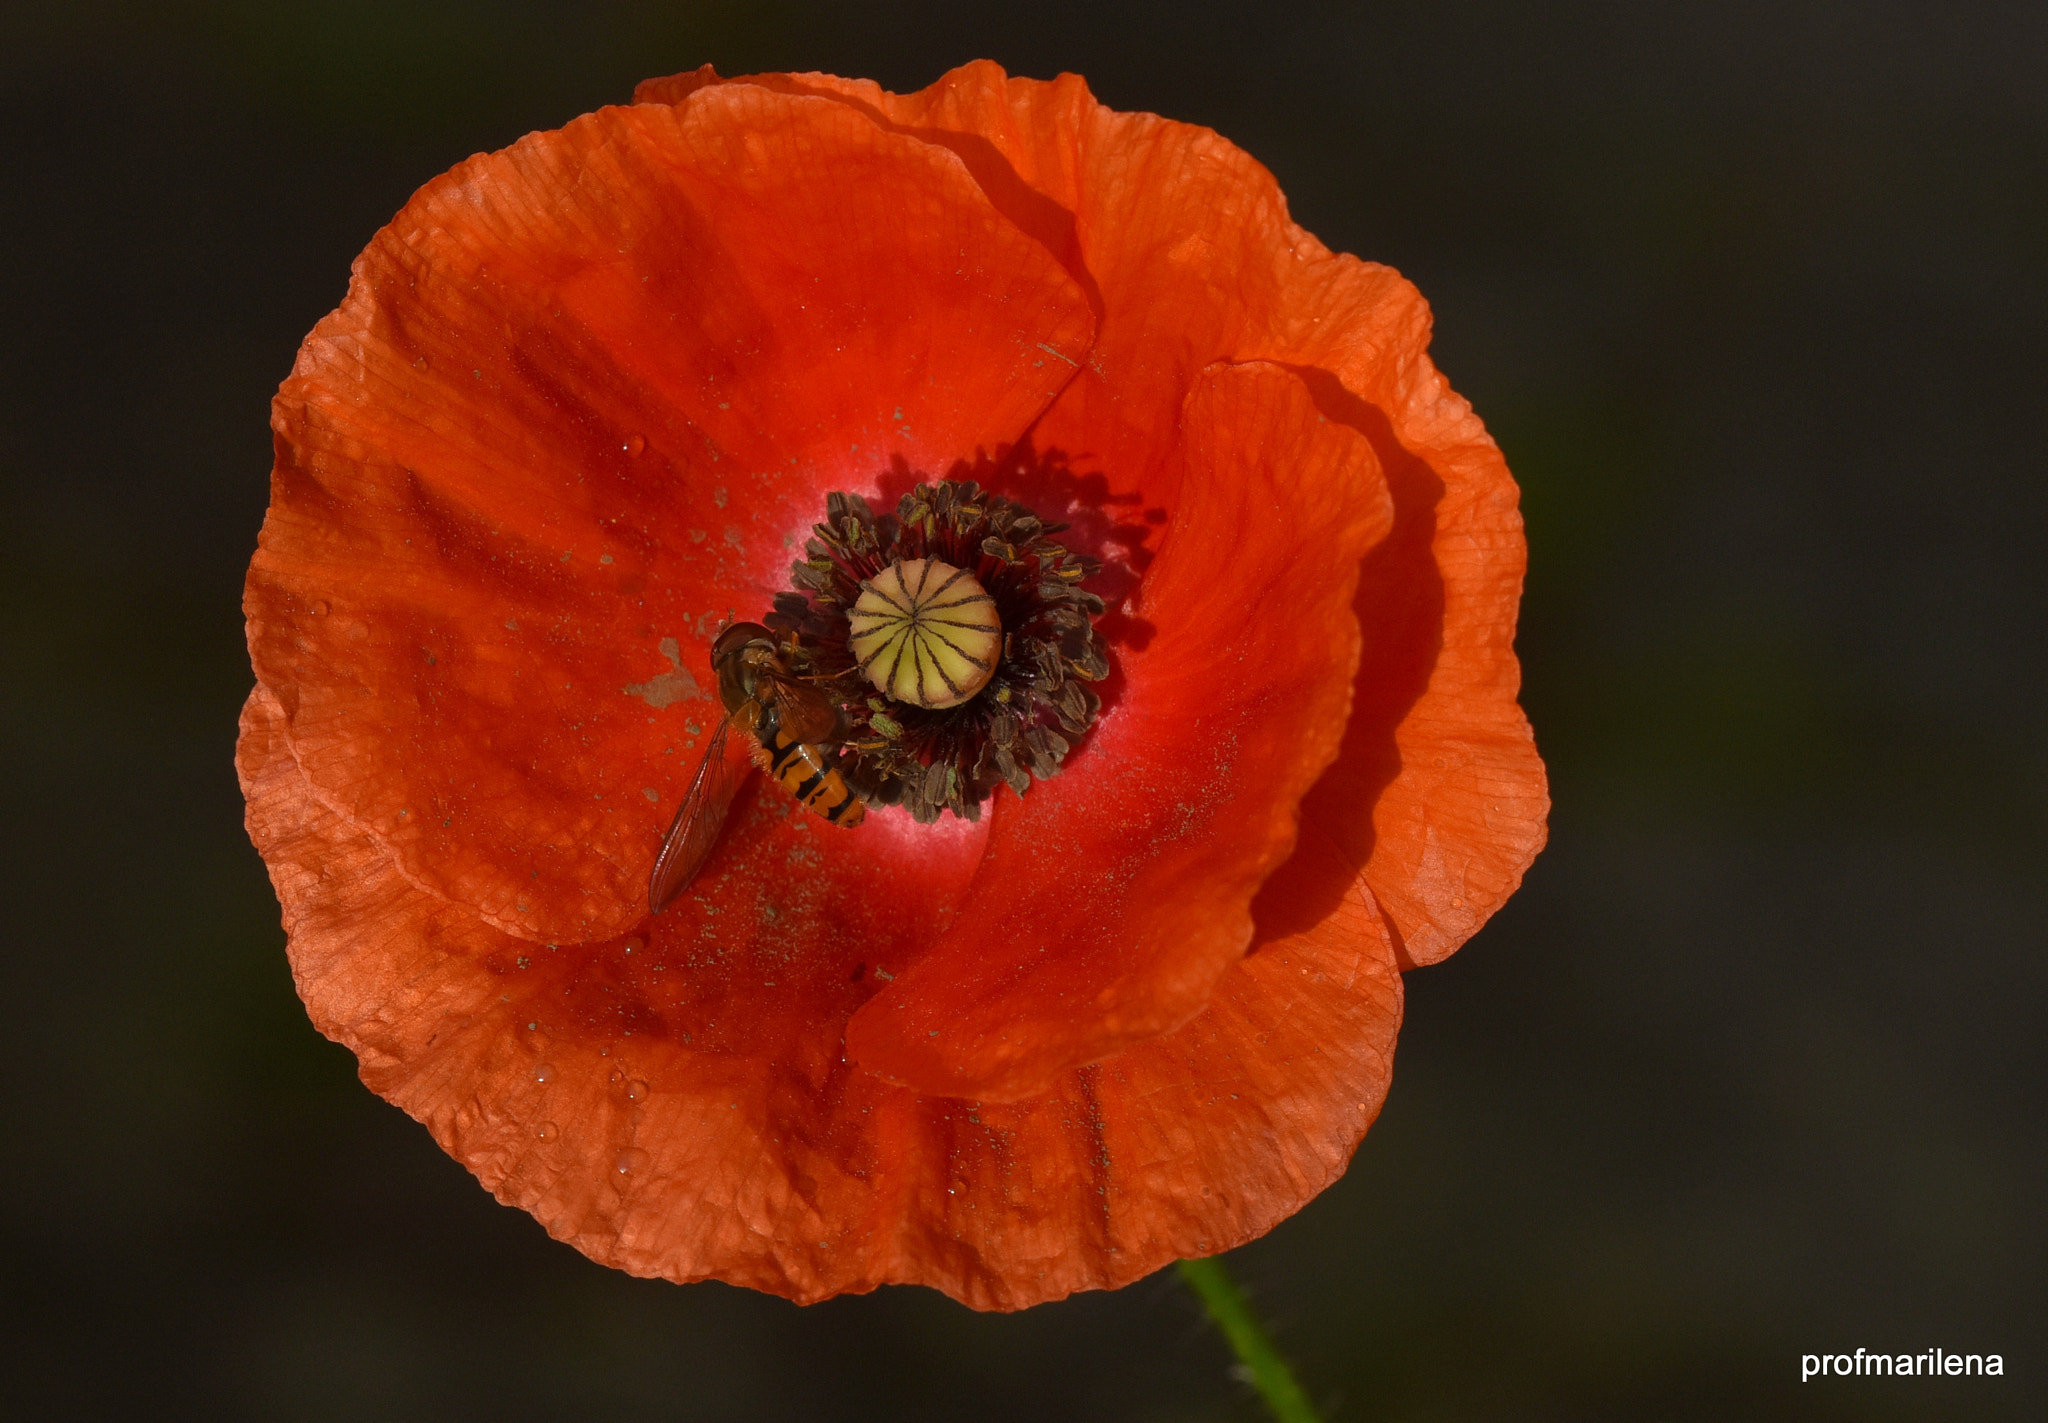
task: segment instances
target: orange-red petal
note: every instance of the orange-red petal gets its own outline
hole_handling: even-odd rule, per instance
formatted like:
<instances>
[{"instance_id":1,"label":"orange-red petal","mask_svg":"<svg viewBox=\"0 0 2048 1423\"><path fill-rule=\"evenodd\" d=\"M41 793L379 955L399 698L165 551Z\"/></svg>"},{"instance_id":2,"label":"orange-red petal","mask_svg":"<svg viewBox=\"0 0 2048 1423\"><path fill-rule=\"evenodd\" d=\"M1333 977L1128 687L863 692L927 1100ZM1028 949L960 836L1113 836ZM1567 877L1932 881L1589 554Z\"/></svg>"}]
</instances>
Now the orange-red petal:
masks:
<instances>
[{"instance_id":1,"label":"orange-red petal","mask_svg":"<svg viewBox=\"0 0 2048 1423\"><path fill-rule=\"evenodd\" d=\"M277 401L274 501L246 594L258 678L281 697L295 754L323 799L390 849L409 878L534 941L604 937L639 917L650 859L717 705L704 683L707 639L735 612L758 616L831 488L869 488L890 454L929 466L1015 437L1065 382L1093 332L1087 300L1056 262L990 206L950 152L882 131L838 103L732 86L682 108L609 109L466 163L424 188L360 258L347 302L315 330Z\"/></svg>"},{"instance_id":2,"label":"orange-red petal","mask_svg":"<svg viewBox=\"0 0 2048 1423\"><path fill-rule=\"evenodd\" d=\"M1428 360L1429 314L1420 294L1388 268L1332 252L1289 220L1278 186L1258 163L1208 130L1100 107L1076 75L1045 82L1009 78L986 60L961 67L918 94L891 95L872 83L815 74L754 76L734 83L827 95L959 153L995 202L1087 284L1105 318L1088 368L1038 430L1042 442L1080 445L1137 479L1136 463L1171 419L1192 372L1215 360L1282 362L1328 374L1352 400L1325 400L1374 443L1394 494L1396 532L1367 562L1356 597L1364 641L1354 711L1338 760L1302 804L1303 818L1340 847L1350 875L1331 875L1288 922L1303 923L1342 897L1351 878L1369 885L1395 928L1404 964L1430 963L1451 953L1507 898L1544 842L1548 802L1545 774L1517 701L1519 674L1511 643L1526 554L1512 477L1480 421ZM642 84L636 97L654 102L715 80L705 72Z\"/></svg>"},{"instance_id":3,"label":"orange-red petal","mask_svg":"<svg viewBox=\"0 0 2048 1423\"><path fill-rule=\"evenodd\" d=\"M1335 1178L1385 1096L1401 1000L1391 943L1367 895L1341 906L1348 933L1274 940L1226 971L1205 1010L1186 1025L1099 1065L1065 1072L1032 1099L1004 1105L922 1096L839 1061L829 1022L735 1022L717 1035L726 1009L752 1014L761 1002L705 1001L709 1032L622 1032L618 1016L592 1024L584 1012L599 999L632 995L681 965L656 970L652 945L547 951L411 885L385 850L322 803L291 756L280 705L260 686L245 709L238 756L251 828L284 906L296 982L317 1027L358 1054L365 1083L420 1120L502 1200L532 1212L550 1232L607 1265L681 1281L712 1277L808 1301L897 1281L929 1284L977 1308L1009 1309L1133 1280L1174 1258L1226 1249L1264 1232ZM758 952L727 956L728 966L777 970Z\"/></svg>"},{"instance_id":4,"label":"orange-red petal","mask_svg":"<svg viewBox=\"0 0 2048 1423\"><path fill-rule=\"evenodd\" d=\"M1144 488L1164 516L1158 548L1125 609L1146 631L1116 649L1125 690L1058 777L999 803L972 889L927 955L854 1017L847 1043L857 1063L930 1092L998 1101L1033 1094L1056 1074L1170 1030L1194 1015L1251 940L1250 900L1294 844L1297 802L1330 761L1345 722L1358 633L1350 608L1358 559L1387 529L1391 509L1368 441L1320 414L1306 382L1280 366L1217 366L1197 377L1163 442L1172 459Z\"/></svg>"}]
</instances>

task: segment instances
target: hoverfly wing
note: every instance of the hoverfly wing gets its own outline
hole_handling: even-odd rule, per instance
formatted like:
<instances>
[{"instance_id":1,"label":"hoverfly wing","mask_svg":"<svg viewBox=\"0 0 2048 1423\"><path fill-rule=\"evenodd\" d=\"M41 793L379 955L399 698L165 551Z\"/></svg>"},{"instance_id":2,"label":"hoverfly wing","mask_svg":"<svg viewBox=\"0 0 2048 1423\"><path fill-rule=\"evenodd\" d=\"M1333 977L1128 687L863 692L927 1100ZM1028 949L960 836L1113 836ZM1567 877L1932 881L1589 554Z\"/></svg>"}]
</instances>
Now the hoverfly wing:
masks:
<instances>
[{"instance_id":1,"label":"hoverfly wing","mask_svg":"<svg viewBox=\"0 0 2048 1423\"><path fill-rule=\"evenodd\" d=\"M777 725L790 740L806 743L833 743L842 739L843 724L839 708L829 697L812 685L772 667L757 669L756 676L771 681L775 689L773 699Z\"/></svg>"},{"instance_id":2,"label":"hoverfly wing","mask_svg":"<svg viewBox=\"0 0 2048 1423\"><path fill-rule=\"evenodd\" d=\"M692 778L688 791L668 830L649 879L649 913L661 913L700 872L718 840L733 798L753 766L744 731L738 744L729 746L729 732L738 714L721 719Z\"/></svg>"}]
</instances>

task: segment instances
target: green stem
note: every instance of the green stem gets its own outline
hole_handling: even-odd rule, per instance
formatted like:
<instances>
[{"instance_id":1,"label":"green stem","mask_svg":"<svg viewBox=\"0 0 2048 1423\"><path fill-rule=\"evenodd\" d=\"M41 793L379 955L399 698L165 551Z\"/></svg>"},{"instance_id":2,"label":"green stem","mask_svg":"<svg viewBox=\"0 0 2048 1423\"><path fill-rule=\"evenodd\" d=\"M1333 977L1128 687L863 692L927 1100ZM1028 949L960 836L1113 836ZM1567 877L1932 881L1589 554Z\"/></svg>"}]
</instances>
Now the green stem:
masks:
<instances>
[{"instance_id":1,"label":"green stem","mask_svg":"<svg viewBox=\"0 0 2048 1423\"><path fill-rule=\"evenodd\" d=\"M1278 1423L1320 1423L1320 1418L1223 1263L1220 1256L1179 1261L1177 1267L1184 1282L1198 1295L1215 1325L1223 1333Z\"/></svg>"}]
</instances>

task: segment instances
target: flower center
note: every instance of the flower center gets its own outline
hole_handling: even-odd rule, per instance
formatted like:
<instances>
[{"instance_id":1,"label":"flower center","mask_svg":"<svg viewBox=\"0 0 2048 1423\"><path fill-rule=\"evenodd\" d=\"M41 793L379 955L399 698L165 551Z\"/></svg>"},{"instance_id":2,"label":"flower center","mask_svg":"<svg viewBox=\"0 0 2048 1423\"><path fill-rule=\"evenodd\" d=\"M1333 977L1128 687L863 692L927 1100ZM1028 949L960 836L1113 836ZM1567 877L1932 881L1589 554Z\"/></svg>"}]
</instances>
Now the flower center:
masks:
<instances>
[{"instance_id":1,"label":"flower center","mask_svg":"<svg viewBox=\"0 0 2048 1423\"><path fill-rule=\"evenodd\" d=\"M862 672L885 696L927 708L951 707L967 700L991 680L1000 651L1001 627L991 598L971 574L933 557L893 563L860 585L861 591L849 613L850 647Z\"/></svg>"},{"instance_id":2,"label":"flower center","mask_svg":"<svg viewBox=\"0 0 2048 1423\"><path fill-rule=\"evenodd\" d=\"M792 573L796 591L781 593L764 621L784 637L791 671L830 696L842 711L846 728L835 765L855 793L871 804L903 806L922 823L945 811L973 820L1002 783L1023 795L1034 780L1051 776L1100 712L1100 700L1088 685L1109 671L1105 647L1091 620L1103 601L1076 586L1099 566L1050 537L1064 529L969 481L941 481L912 488L892 514L875 515L860 496L835 493Z\"/></svg>"}]
</instances>

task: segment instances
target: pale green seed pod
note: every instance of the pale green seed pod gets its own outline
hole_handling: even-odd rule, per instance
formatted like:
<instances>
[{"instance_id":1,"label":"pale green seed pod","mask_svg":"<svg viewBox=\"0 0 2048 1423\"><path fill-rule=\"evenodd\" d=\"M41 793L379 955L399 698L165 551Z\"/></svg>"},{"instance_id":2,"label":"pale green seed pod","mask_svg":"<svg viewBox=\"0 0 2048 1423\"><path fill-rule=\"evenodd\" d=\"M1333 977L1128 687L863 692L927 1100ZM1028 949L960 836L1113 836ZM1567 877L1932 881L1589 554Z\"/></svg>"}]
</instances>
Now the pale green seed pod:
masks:
<instances>
[{"instance_id":1,"label":"pale green seed pod","mask_svg":"<svg viewBox=\"0 0 2048 1423\"><path fill-rule=\"evenodd\" d=\"M862 671L880 692L898 701L933 709L958 705L978 693L993 675L1000 654L1002 630L993 601L973 575L935 558L895 562L860 585L861 592L849 613L850 647Z\"/></svg>"}]
</instances>

